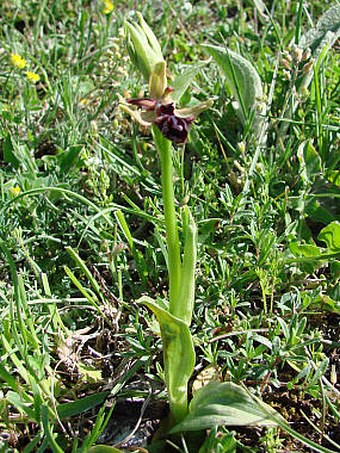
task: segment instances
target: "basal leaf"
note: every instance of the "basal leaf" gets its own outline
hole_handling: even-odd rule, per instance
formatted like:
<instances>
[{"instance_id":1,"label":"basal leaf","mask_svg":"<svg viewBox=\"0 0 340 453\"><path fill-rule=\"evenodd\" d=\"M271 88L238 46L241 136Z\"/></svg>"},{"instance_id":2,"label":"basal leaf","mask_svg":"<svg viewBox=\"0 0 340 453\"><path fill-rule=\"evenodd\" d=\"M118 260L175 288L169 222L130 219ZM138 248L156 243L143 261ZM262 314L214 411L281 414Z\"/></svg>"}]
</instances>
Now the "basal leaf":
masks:
<instances>
[{"instance_id":1,"label":"basal leaf","mask_svg":"<svg viewBox=\"0 0 340 453\"><path fill-rule=\"evenodd\" d=\"M274 419L281 417L274 409L264 403L259 401L253 397L242 387L230 382L223 383L211 382L196 393L189 406L189 412L183 421L174 427L170 432L197 431L212 428L215 426L230 425L235 426L256 425L275 425Z\"/></svg>"},{"instance_id":2,"label":"basal leaf","mask_svg":"<svg viewBox=\"0 0 340 453\"><path fill-rule=\"evenodd\" d=\"M216 62L223 72L238 104L237 112L243 124L255 113L254 129L258 127L263 120L263 116L265 109L261 101L263 96L263 92L261 80L256 70L248 60L236 53L225 48L211 45L205 45L207 50Z\"/></svg>"}]
</instances>

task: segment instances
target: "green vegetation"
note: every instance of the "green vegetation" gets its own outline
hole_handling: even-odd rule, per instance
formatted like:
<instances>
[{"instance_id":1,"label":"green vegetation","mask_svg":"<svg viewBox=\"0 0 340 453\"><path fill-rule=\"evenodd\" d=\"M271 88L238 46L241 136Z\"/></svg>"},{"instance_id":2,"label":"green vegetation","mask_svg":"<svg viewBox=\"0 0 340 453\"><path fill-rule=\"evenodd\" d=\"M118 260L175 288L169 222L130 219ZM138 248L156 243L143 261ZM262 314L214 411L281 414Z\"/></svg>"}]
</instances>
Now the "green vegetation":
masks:
<instances>
[{"instance_id":1,"label":"green vegetation","mask_svg":"<svg viewBox=\"0 0 340 453\"><path fill-rule=\"evenodd\" d=\"M52 452L123 451L136 445L151 452L159 450L140 441L156 431L164 451L217 452L339 451L339 389L336 376L339 364L340 260L339 84L339 58L335 51L339 34L339 5L333 2L227 1L121 2L3 1L1 5L0 143L0 451ZM169 223L164 212L159 154L162 135L132 121L121 106L122 99L149 97L147 83L131 63L125 43L124 20L134 21L139 10L157 37L168 66L168 82L174 85L177 104L184 112L212 98L214 104L193 122L186 145L173 145L175 215L180 256L174 258L185 267L185 240L195 218L198 233L195 301L190 328L191 313L178 311L176 295L181 291L192 299L192 283L179 284L173 276L180 271L168 255L167 234ZM196 363L189 385L189 414L166 435L167 405L171 392L162 347L158 317L175 328L169 333L193 339ZM262 422L264 412L271 423L249 426L250 422ZM183 316L186 334L174 320ZM212 406L224 406L218 417ZM151 311L138 302L142 298Z\"/></svg>"}]
</instances>

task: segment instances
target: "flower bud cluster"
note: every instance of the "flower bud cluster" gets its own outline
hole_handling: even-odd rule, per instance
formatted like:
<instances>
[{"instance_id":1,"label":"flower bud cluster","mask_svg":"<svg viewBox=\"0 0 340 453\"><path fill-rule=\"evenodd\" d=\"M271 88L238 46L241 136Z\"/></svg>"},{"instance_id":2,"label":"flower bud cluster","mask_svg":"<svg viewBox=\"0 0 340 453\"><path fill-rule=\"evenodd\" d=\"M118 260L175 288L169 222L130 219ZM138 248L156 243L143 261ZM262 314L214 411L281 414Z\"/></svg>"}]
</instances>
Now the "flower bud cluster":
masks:
<instances>
[{"instance_id":1,"label":"flower bud cluster","mask_svg":"<svg viewBox=\"0 0 340 453\"><path fill-rule=\"evenodd\" d=\"M314 64L314 60L311 56L311 52L309 48L303 51L304 50L294 44L290 52L286 51L282 52L282 57L281 62L283 69L283 77L287 80L291 80L293 74L300 74L303 76L307 75L312 69Z\"/></svg>"}]
</instances>

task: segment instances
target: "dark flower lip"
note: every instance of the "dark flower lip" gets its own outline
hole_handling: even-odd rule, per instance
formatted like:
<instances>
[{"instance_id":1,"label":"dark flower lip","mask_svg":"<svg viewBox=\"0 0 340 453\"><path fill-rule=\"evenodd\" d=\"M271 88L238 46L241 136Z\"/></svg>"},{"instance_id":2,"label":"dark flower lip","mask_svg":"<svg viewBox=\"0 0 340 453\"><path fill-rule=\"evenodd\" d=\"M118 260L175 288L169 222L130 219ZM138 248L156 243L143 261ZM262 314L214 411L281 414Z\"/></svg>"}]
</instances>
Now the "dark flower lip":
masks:
<instances>
[{"instance_id":1,"label":"dark flower lip","mask_svg":"<svg viewBox=\"0 0 340 453\"><path fill-rule=\"evenodd\" d=\"M155 117L153 121L157 126L166 138L176 144L184 144L187 140L191 124L195 118L194 116L180 117L175 114L175 106L174 102L169 102L165 103L159 100L147 98L140 98L138 99L131 99L127 100L128 103L144 109L150 112L155 112Z\"/></svg>"},{"instance_id":2,"label":"dark flower lip","mask_svg":"<svg viewBox=\"0 0 340 453\"><path fill-rule=\"evenodd\" d=\"M186 117L179 117L174 114L164 114L155 118L155 123L162 133L166 138L176 144L184 144L187 140L191 124L194 120L194 116Z\"/></svg>"}]
</instances>

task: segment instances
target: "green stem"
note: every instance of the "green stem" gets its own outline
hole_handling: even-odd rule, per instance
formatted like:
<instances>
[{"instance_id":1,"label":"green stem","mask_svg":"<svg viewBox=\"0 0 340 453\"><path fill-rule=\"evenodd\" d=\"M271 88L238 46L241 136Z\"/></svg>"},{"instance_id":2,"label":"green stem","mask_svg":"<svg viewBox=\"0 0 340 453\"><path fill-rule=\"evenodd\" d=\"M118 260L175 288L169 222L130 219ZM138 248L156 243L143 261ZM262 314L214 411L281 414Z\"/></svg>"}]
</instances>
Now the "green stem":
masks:
<instances>
[{"instance_id":1,"label":"green stem","mask_svg":"<svg viewBox=\"0 0 340 453\"><path fill-rule=\"evenodd\" d=\"M176 214L173 181L172 145L170 141L165 138L159 130L157 126L153 126L152 129L154 140L160 157L161 167L161 177L166 233L166 237L168 256L169 286L169 293L170 313L176 316L176 304L179 294L181 275L181 266L180 247Z\"/></svg>"}]
</instances>

